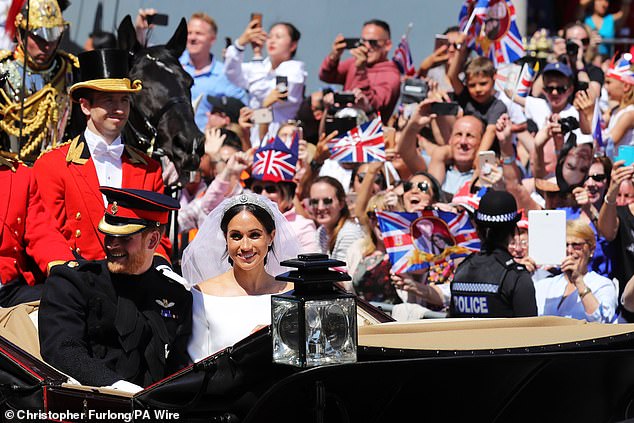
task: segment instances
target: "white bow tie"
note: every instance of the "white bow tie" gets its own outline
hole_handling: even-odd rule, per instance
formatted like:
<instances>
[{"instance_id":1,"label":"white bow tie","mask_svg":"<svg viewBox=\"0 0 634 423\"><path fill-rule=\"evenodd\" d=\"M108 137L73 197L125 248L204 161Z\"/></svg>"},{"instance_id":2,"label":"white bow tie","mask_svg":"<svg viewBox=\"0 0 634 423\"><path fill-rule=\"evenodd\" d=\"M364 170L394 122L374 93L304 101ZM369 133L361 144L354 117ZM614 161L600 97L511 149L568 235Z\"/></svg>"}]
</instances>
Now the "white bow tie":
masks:
<instances>
[{"instance_id":1,"label":"white bow tie","mask_svg":"<svg viewBox=\"0 0 634 423\"><path fill-rule=\"evenodd\" d=\"M124 149L124 145L121 143L114 145L108 145L104 143L98 143L95 147L93 154L96 157L106 158L110 157L114 159L120 159Z\"/></svg>"}]
</instances>

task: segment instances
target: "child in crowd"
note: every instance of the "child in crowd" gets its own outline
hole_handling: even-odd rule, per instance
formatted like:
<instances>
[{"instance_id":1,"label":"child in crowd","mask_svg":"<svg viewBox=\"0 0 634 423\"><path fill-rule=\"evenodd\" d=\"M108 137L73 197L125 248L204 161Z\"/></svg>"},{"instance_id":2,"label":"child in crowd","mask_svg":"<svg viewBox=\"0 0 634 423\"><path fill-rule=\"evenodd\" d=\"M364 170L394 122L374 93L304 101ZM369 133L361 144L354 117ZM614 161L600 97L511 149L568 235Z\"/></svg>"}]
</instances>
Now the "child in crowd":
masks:
<instances>
[{"instance_id":1,"label":"child in crowd","mask_svg":"<svg viewBox=\"0 0 634 423\"><path fill-rule=\"evenodd\" d=\"M618 103L617 107L611 111L607 129L604 135L604 139L607 140L606 155L613 159L618 153L618 146L625 145L634 145L634 71L632 67L632 54L626 53L620 58L612 63L607 73L606 84L609 99Z\"/></svg>"},{"instance_id":2,"label":"child in crowd","mask_svg":"<svg viewBox=\"0 0 634 423\"><path fill-rule=\"evenodd\" d=\"M465 115L473 115L486 122L486 128L479 149L480 151L493 150L499 151L498 146L494 146L495 138L495 125L500 116L508 111L502 100L496 99L494 86L495 66L489 58L480 56L472 58L464 68L465 78L464 85L458 75L463 68L468 50L465 42L462 41L459 58L451 63L448 71L448 75L455 93L457 101L463 109Z\"/></svg>"}]
</instances>

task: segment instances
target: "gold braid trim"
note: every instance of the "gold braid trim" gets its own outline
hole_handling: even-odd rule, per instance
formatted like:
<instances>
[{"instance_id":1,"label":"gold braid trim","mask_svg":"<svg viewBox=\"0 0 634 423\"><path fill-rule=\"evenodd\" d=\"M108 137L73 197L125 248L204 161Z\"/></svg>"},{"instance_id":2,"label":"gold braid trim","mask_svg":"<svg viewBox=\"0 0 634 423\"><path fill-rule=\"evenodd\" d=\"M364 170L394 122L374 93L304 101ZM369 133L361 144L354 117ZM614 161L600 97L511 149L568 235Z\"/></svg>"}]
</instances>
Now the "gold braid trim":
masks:
<instances>
[{"instance_id":1,"label":"gold braid trim","mask_svg":"<svg viewBox=\"0 0 634 423\"><path fill-rule=\"evenodd\" d=\"M40 90L29 97L24 104L24 125L22 129L22 135L27 138L36 133L39 133L20 149L20 157L26 157L35 151L35 150L45 138L49 131L49 128L55 128L59 119L59 112L57 109L57 90L48 83ZM18 137L20 134L20 103L10 103L3 109L4 118L0 123L0 128L9 134ZM55 145L57 141L57 134L54 130L53 137L53 144Z\"/></svg>"}]
</instances>

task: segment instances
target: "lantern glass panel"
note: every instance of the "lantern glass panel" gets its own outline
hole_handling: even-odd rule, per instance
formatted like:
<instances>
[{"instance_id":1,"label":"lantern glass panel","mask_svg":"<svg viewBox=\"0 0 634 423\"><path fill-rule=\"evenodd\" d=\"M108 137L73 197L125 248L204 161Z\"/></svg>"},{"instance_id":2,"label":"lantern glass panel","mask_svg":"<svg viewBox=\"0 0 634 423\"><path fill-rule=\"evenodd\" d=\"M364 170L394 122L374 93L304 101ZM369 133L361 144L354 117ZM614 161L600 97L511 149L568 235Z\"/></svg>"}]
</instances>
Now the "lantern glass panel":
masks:
<instances>
[{"instance_id":1,"label":"lantern glass panel","mask_svg":"<svg viewBox=\"0 0 634 423\"><path fill-rule=\"evenodd\" d=\"M356 304L354 298L345 298L312 300L308 300L304 303L306 343L306 367L318 366L328 364L338 364L350 362L356 362L357 356L356 340L357 336L356 313Z\"/></svg>"},{"instance_id":2,"label":"lantern glass panel","mask_svg":"<svg viewBox=\"0 0 634 423\"><path fill-rule=\"evenodd\" d=\"M299 318L300 302L294 299L275 296L272 299L272 318L273 361L277 363L286 364L298 367L302 367L302 359L299 352L300 338L298 318Z\"/></svg>"}]
</instances>

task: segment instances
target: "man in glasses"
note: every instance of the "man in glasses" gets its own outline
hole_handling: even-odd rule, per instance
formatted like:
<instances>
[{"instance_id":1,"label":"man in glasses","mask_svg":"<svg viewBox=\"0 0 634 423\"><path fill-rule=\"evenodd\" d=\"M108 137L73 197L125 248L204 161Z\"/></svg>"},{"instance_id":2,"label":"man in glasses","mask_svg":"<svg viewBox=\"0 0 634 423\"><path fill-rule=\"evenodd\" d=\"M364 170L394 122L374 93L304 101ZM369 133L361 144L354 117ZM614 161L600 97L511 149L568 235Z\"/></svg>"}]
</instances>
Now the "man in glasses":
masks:
<instances>
[{"instance_id":1,"label":"man in glasses","mask_svg":"<svg viewBox=\"0 0 634 423\"><path fill-rule=\"evenodd\" d=\"M340 60L346 47L343 34L339 34L335 39L332 46L332 50L322 63L318 77L324 82L342 84L345 91L354 91L357 104L365 106L366 112L380 112L384 125L391 115L398 99L400 92L400 73L395 63L387 58L392 45L389 25L382 20L374 19L363 24L359 46L349 50L352 57L342 62Z\"/></svg>"},{"instance_id":2,"label":"man in glasses","mask_svg":"<svg viewBox=\"0 0 634 423\"><path fill-rule=\"evenodd\" d=\"M9 151L28 164L32 164L42 150L55 145L64 139L64 132L72 110L74 116L81 120L81 111L77 108L72 108L68 92L68 88L76 78L79 64L75 57L57 48L67 25L62 16L62 12L56 0L30 0L27 14L27 4L23 7L15 17L15 26L17 43L14 51L0 50L0 75L4 75L5 80L0 86L4 95L0 97L0 113L3 117L2 133L0 139L4 151Z\"/></svg>"}]
</instances>

